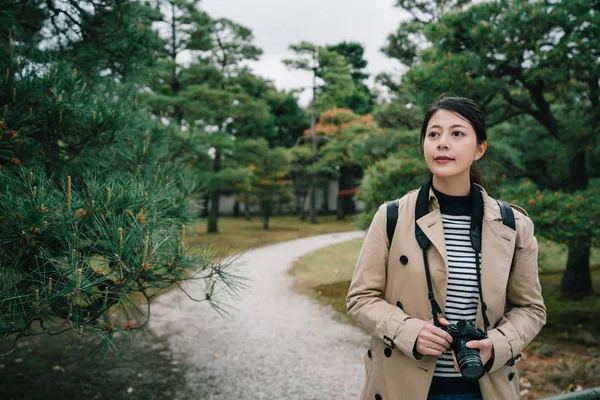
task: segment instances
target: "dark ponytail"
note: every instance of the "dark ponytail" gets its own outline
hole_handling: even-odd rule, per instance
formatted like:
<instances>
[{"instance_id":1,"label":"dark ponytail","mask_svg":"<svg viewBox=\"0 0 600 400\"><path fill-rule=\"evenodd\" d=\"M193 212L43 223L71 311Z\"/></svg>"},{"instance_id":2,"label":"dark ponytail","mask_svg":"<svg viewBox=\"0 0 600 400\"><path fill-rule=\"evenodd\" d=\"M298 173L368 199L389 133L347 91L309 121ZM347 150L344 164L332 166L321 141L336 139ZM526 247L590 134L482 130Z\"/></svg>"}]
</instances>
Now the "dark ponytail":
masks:
<instances>
[{"instance_id":1,"label":"dark ponytail","mask_svg":"<svg viewBox=\"0 0 600 400\"><path fill-rule=\"evenodd\" d=\"M488 191L487 184L485 180L485 178L479 166L474 162L471 166L470 171L470 178L471 182L478 184L486 190L486 192Z\"/></svg>"},{"instance_id":2,"label":"dark ponytail","mask_svg":"<svg viewBox=\"0 0 600 400\"><path fill-rule=\"evenodd\" d=\"M427 128L430 119L438 110L442 109L457 113L470 122L476 134L478 145L487 140L487 130L484 112L480 106L474 101L468 98L453 96L448 96L441 99L432 105L426 113L423 120L421 128L421 147L423 147ZM471 166L470 173L471 182L475 183L481 186L487 191L487 185L482 172L478 165L474 162Z\"/></svg>"}]
</instances>

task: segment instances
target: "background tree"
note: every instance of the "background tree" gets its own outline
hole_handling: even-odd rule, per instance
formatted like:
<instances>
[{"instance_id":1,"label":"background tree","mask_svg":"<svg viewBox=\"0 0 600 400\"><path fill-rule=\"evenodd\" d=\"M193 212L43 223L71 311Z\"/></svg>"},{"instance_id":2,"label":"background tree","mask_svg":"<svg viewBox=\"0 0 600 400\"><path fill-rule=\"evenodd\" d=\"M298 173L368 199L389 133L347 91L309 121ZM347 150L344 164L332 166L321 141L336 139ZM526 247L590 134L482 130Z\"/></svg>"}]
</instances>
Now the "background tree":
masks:
<instances>
[{"instance_id":1,"label":"background tree","mask_svg":"<svg viewBox=\"0 0 600 400\"><path fill-rule=\"evenodd\" d=\"M359 164L349 156L349 149L353 139L358 135L364 132L368 132L375 128L375 124L369 116L358 116L348 109L334 108L321 113L320 121L317 125L317 132L327 139L319 149L319 159L315 165L316 169L320 171L319 175L326 178L327 185L330 179L338 179L337 208L337 219L344 219L346 215L354 214L356 210L353 199L355 192L357 179L361 177L362 171Z\"/></svg>"},{"instance_id":2,"label":"background tree","mask_svg":"<svg viewBox=\"0 0 600 400\"><path fill-rule=\"evenodd\" d=\"M356 100L357 90L351 72L351 66L343 55L335 51L330 50L326 47L319 47L317 54L319 67L316 72L317 77L322 78L322 83L317 89L319 96L317 95L316 106L319 113L332 108L343 106Z\"/></svg>"},{"instance_id":3,"label":"background tree","mask_svg":"<svg viewBox=\"0 0 600 400\"><path fill-rule=\"evenodd\" d=\"M349 63L342 54L324 47L320 47L308 42L302 42L296 45L291 45L290 49L296 53L296 58L283 60L284 64L291 68L313 72L313 99L311 105L311 139L313 151L313 157L316 162L318 146L315 129L317 117L317 110L320 112L326 109L333 108L340 104L345 104L349 102L352 95L356 91ZM316 196L317 178L315 174L312 179L310 208L311 218L311 223L317 223ZM349 58L351 52L348 48L341 46L340 51L345 50ZM317 76L322 81L317 83ZM325 197L327 197L327 190L325 190ZM357 69L354 74L359 74Z\"/></svg>"},{"instance_id":4,"label":"background tree","mask_svg":"<svg viewBox=\"0 0 600 400\"><path fill-rule=\"evenodd\" d=\"M312 177L309 172L309 168L313 162L313 156L311 147L306 144L300 145L288 149L290 164L290 176L293 186L293 192L295 199L295 206L296 214L300 216L300 219L304 221L307 217L305 209L306 209L306 202L310 195L312 183Z\"/></svg>"},{"instance_id":5,"label":"background tree","mask_svg":"<svg viewBox=\"0 0 600 400\"><path fill-rule=\"evenodd\" d=\"M190 79L195 82L182 92L185 100L184 112L189 113L192 124L199 123L205 127L205 139L212 153L212 173L215 177L206 188L210 196L210 205L207 232L218 233L219 198L227 180L221 179L231 175L232 170L222 172L224 152L240 129L241 121L256 120L267 120L272 118L264 102L252 99L237 85L231 84L243 69L241 63L246 60L256 60L262 51L252 44L252 31L227 19L214 20L211 30L211 38L214 46L207 59L200 63L196 72L203 74L210 70L211 80ZM248 125L249 130L255 129L256 125Z\"/></svg>"},{"instance_id":6,"label":"background tree","mask_svg":"<svg viewBox=\"0 0 600 400\"><path fill-rule=\"evenodd\" d=\"M359 224L364 227L367 227L373 214L383 202L395 200L409 191L421 186L427 178L427 166L422 156L416 157L406 157L392 156L381 160L372 165L365 171L357 198L365 203L365 212L359 216Z\"/></svg>"},{"instance_id":7,"label":"background tree","mask_svg":"<svg viewBox=\"0 0 600 400\"><path fill-rule=\"evenodd\" d=\"M374 107L376 96L370 90L365 83L369 76L365 69L368 64L364 57L364 47L359 43L345 41L334 45L326 46L327 50L337 53L343 56L350 70L350 75L354 84L354 91L348 98L346 103L336 104L337 107L344 108L348 108L352 110L357 114L362 115L371 113ZM326 92L327 87L323 88Z\"/></svg>"},{"instance_id":8,"label":"background tree","mask_svg":"<svg viewBox=\"0 0 600 400\"><path fill-rule=\"evenodd\" d=\"M596 160L590 157L598 146L598 129L600 93L599 86L598 48L591 44L598 41L598 14L588 12L598 7L598 1L581 1L554 4L519 1L499 1L474 5L443 14L415 31L424 36L431 47L421 49L410 35L391 37L387 47L388 54L410 63L411 69L402 80L401 95L410 97L410 102L423 106L431 102L442 92L450 92L475 98L484 106L488 114L489 126L493 127L509 120L529 129L512 132L527 163L525 169L513 165L514 178L529 177L542 189L557 190L566 194L584 191L589 199L591 195L590 181L598 178ZM583 230L573 237L574 231L556 240L569 240L569 255L561 289L568 293L588 293L592 291L589 256L594 230ZM529 202L524 192L520 202ZM587 219L594 219L591 209ZM568 201L561 205L567 209ZM569 211L565 209L561 214L566 215ZM539 231L543 236L549 231Z\"/></svg>"},{"instance_id":9,"label":"background tree","mask_svg":"<svg viewBox=\"0 0 600 400\"><path fill-rule=\"evenodd\" d=\"M244 154L244 161L248 163L248 168L252 173L252 177L249 181L249 194L255 198L263 218L263 225L264 229L269 229L269 220L276 206L289 202L291 198L290 194L291 182L288 177L290 166L290 161L288 152L283 147L269 148L268 142L263 138L246 140L242 144L243 148L240 154Z\"/></svg>"},{"instance_id":10,"label":"background tree","mask_svg":"<svg viewBox=\"0 0 600 400\"><path fill-rule=\"evenodd\" d=\"M198 1L182 0L158 2L157 7L161 12L162 19L155 24L162 39L162 45L157 53L155 66L150 71L150 78L148 86L152 93L144 97L153 108L154 113L164 118L168 116L178 125L185 124L186 119L181 106L182 99L181 91L191 84L194 78L199 77L189 72L197 70L187 68L179 64L178 59L186 54L196 58L202 52L209 51L212 47L210 32L212 21L208 15L197 7ZM207 80L211 78L210 69L201 71L205 74L202 78Z\"/></svg>"},{"instance_id":11,"label":"background tree","mask_svg":"<svg viewBox=\"0 0 600 400\"><path fill-rule=\"evenodd\" d=\"M404 70L409 69L420 62L420 52L431 46L430 40L425 36L424 31L427 26L436 22L446 13L464 8L471 4L471 0L434 0L430 1L410 0L397 0L396 6L407 12L411 17L402 20L396 31L387 36L387 42L380 50L389 57L399 61ZM387 106L377 108L375 115L377 121L384 128L388 127L397 129L404 125L413 130L416 122L411 117L415 115L422 116L425 111L420 103L415 103L413 97L409 94L404 93L404 89L398 76L385 72L376 76L376 81L388 89L391 96L384 102ZM402 125L395 125L398 121ZM405 108L408 104L410 108Z\"/></svg>"},{"instance_id":12,"label":"background tree","mask_svg":"<svg viewBox=\"0 0 600 400\"><path fill-rule=\"evenodd\" d=\"M299 44L288 47L297 54L294 59L286 59L282 62L290 68L312 72L312 98L310 108L312 157L314 162L317 157L317 141L315 128L317 117L317 76L319 69L319 52L318 47L311 43L307 42L302 42ZM317 176L313 174L311 178L310 197L310 222L314 224L318 223L317 219L316 200Z\"/></svg>"},{"instance_id":13,"label":"background tree","mask_svg":"<svg viewBox=\"0 0 600 400\"><path fill-rule=\"evenodd\" d=\"M255 75L245 67L230 83L236 86L247 96L247 101L251 100L257 102L255 109L266 110L270 115L258 121L251 121L252 116L250 112L246 120L238 119L232 127L238 137L266 138L271 148L279 146L288 147L294 146L305 129L309 127L309 119L304 110L298 105L298 101L293 93L277 90L271 81Z\"/></svg>"}]
</instances>

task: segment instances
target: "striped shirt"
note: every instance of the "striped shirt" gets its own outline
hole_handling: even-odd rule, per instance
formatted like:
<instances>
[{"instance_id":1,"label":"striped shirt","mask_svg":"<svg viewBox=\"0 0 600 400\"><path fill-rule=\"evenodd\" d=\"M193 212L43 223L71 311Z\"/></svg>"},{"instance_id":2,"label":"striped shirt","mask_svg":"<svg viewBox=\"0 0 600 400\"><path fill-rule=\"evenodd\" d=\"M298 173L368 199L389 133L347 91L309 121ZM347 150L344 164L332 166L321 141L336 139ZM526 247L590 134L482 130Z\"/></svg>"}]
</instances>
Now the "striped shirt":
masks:
<instances>
[{"instance_id":1,"label":"striped shirt","mask_svg":"<svg viewBox=\"0 0 600 400\"><path fill-rule=\"evenodd\" d=\"M476 267L476 255L470 241L471 201L471 195L463 196L450 196L440 192L433 188L434 192L440 205L448 262L448 277L446 303L444 309L444 316L450 323L454 324L463 319L474 324L476 318L479 296ZM462 375L454 370L452 355L450 351L438 357L434 374L434 382L438 378L457 378L462 380Z\"/></svg>"},{"instance_id":2,"label":"striped shirt","mask_svg":"<svg viewBox=\"0 0 600 400\"><path fill-rule=\"evenodd\" d=\"M447 295L444 311L444 316L450 323L455 324L462 319L475 324L479 295L476 270L476 255L471 245L469 234L471 217L467 214L462 216L442 214L442 218L448 261L448 272ZM438 357L434 374L435 377L461 377L460 372L455 373L451 351Z\"/></svg>"}]
</instances>

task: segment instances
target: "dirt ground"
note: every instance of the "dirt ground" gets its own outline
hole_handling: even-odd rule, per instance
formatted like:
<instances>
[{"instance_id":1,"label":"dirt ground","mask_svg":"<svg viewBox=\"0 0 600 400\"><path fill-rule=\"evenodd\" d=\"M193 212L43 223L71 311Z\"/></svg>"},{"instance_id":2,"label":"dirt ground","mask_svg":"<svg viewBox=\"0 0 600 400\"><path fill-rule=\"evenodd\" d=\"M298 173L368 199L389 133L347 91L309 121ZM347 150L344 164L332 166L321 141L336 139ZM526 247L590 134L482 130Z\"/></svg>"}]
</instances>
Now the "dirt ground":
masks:
<instances>
[{"instance_id":1,"label":"dirt ground","mask_svg":"<svg viewBox=\"0 0 600 400\"><path fill-rule=\"evenodd\" d=\"M183 398L178 392L179 388L185 387L182 373L176 361L172 359L163 339L146 331L133 333L120 343L120 353L98 354L94 355L89 353L89 343L92 338L69 334L65 334L55 337L39 337L22 340L16 350L8 356L0 358L0 400L66 400L139 399L150 400Z\"/></svg>"},{"instance_id":2,"label":"dirt ground","mask_svg":"<svg viewBox=\"0 0 600 400\"><path fill-rule=\"evenodd\" d=\"M562 393L600 386L600 346L596 344L585 345L568 343L568 338L552 341L540 336L524 351L522 360L517 363L520 376L521 400L533 400L557 395Z\"/></svg>"}]
</instances>

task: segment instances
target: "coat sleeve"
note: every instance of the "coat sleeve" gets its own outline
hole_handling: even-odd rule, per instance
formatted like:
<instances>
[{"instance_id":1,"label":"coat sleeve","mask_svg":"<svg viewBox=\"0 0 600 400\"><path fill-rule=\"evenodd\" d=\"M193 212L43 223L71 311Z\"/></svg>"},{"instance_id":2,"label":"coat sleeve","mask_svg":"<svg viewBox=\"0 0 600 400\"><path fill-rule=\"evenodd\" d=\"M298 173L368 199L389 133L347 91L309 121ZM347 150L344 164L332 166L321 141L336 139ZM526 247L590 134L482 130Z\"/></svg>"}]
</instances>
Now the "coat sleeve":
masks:
<instances>
[{"instance_id":1,"label":"coat sleeve","mask_svg":"<svg viewBox=\"0 0 600 400\"><path fill-rule=\"evenodd\" d=\"M387 268L389 248L386 227L387 206L383 204L377 211L370 226L360 252L346 300L348 314L370 333L414 359L413 348L419 333L426 322L409 316L398 307L387 302L384 297L386 285ZM398 207L402 208L402 201Z\"/></svg>"},{"instance_id":2,"label":"coat sleeve","mask_svg":"<svg viewBox=\"0 0 600 400\"><path fill-rule=\"evenodd\" d=\"M537 241L534 235L534 228L533 223L529 217L523 215L517 222L517 246L514 266L507 286L507 298L508 310L493 330L488 330L488 337L492 340L494 348L494 360L489 372L492 372L504 366L508 361L517 357L539 332L546 322L546 309L543 301L538 272L538 248Z\"/></svg>"}]
</instances>

